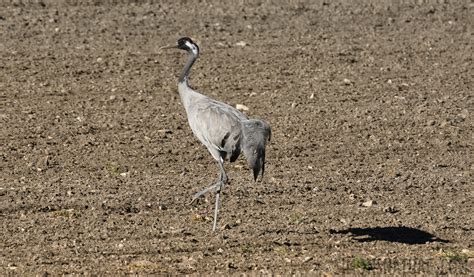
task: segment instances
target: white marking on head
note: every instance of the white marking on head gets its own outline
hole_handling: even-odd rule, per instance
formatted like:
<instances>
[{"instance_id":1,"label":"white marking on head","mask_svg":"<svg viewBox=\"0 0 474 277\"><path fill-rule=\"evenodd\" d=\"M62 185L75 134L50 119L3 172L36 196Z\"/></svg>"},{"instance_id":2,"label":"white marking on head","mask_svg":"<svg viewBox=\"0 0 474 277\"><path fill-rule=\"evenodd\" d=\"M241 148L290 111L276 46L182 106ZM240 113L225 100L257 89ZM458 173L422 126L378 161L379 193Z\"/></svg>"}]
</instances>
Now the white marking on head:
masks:
<instances>
[{"instance_id":1,"label":"white marking on head","mask_svg":"<svg viewBox=\"0 0 474 277\"><path fill-rule=\"evenodd\" d=\"M193 53L193 54L197 55L198 54L198 50L196 46L192 43L188 41L186 41L185 44Z\"/></svg>"}]
</instances>

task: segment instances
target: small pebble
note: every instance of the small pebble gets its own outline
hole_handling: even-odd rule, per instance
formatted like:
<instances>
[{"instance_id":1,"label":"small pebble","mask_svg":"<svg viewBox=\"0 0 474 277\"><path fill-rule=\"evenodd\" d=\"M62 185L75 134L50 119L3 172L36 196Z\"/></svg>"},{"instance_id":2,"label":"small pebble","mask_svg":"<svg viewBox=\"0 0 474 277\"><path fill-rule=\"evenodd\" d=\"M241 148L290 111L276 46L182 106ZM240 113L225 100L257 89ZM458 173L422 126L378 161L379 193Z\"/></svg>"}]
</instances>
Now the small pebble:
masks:
<instances>
[{"instance_id":1,"label":"small pebble","mask_svg":"<svg viewBox=\"0 0 474 277\"><path fill-rule=\"evenodd\" d=\"M249 109L248 107L242 104L236 104L236 109L243 111L248 111Z\"/></svg>"},{"instance_id":2,"label":"small pebble","mask_svg":"<svg viewBox=\"0 0 474 277\"><path fill-rule=\"evenodd\" d=\"M463 109L458 115L458 117L460 117L462 119L467 119L469 115L469 111L467 109Z\"/></svg>"},{"instance_id":3,"label":"small pebble","mask_svg":"<svg viewBox=\"0 0 474 277\"><path fill-rule=\"evenodd\" d=\"M248 45L245 41L240 41L235 44L235 45L240 47L244 47Z\"/></svg>"},{"instance_id":4,"label":"small pebble","mask_svg":"<svg viewBox=\"0 0 474 277\"><path fill-rule=\"evenodd\" d=\"M159 132L157 133L164 134L172 134L173 132L169 129L161 129L157 131Z\"/></svg>"},{"instance_id":5,"label":"small pebble","mask_svg":"<svg viewBox=\"0 0 474 277\"><path fill-rule=\"evenodd\" d=\"M362 206L367 207L371 207L374 203L374 201L373 200L369 200L367 201L362 203Z\"/></svg>"}]
</instances>

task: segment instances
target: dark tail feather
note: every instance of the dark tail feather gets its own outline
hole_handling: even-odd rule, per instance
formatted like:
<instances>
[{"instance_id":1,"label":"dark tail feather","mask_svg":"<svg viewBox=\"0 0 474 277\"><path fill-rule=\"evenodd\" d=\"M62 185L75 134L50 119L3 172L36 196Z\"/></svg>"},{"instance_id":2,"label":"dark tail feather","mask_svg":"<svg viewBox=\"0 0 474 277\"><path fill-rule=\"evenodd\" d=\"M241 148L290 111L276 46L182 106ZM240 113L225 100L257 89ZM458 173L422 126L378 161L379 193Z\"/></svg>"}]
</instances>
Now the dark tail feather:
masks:
<instances>
[{"instance_id":1,"label":"dark tail feather","mask_svg":"<svg viewBox=\"0 0 474 277\"><path fill-rule=\"evenodd\" d=\"M265 148L263 148L263 151L262 151L260 156L258 157L257 158L255 163L253 165L249 160L249 158L247 158L248 163L249 165L253 170L254 181L257 181L258 176L261 171L262 178L263 178L265 167Z\"/></svg>"},{"instance_id":2,"label":"dark tail feather","mask_svg":"<svg viewBox=\"0 0 474 277\"><path fill-rule=\"evenodd\" d=\"M242 145L243 151L248 163L249 167L253 170L254 180L256 181L259 174L261 173L263 178L265 163L265 147L267 143L271 137L271 129L269 125L265 122L260 120L252 119L243 122L243 136Z\"/></svg>"}]
</instances>

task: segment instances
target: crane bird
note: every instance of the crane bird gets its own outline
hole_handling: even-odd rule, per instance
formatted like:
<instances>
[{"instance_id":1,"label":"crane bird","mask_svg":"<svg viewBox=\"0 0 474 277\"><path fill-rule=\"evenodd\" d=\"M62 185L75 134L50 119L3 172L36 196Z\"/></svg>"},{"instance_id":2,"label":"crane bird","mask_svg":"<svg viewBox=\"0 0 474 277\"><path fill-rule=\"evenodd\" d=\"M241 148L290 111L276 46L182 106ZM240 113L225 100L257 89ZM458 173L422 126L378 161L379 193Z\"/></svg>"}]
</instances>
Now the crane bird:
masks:
<instances>
[{"instance_id":1,"label":"crane bird","mask_svg":"<svg viewBox=\"0 0 474 277\"><path fill-rule=\"evenodd\" d=\"M205 145L212 156L217 161L220 171L220 177L208 187L200 191L195 194L191 203L206 193L213 190L216 192L213 227L212 230L216 230L219 207L220 195L221 191L228 182L228 178L224 168L224 160L229 159L231 163L237 159L242 151L246 158L248 165L253 171L254 181L257 181L259 174L263 177L265 164L265 147L271 136L271 128L266 122L256 119L250 119L240 111L227 104L214 100L192 89L188 84L189 73L192 66L199 56L199 46L188 37L182 37L178 41L176 46L172 46L162 47L161 49L177 48L188 52L189 57L178 79L178 89L181 100L187 114L188 122L194 134L204 146Z\"/></svg>"}]
</instances>

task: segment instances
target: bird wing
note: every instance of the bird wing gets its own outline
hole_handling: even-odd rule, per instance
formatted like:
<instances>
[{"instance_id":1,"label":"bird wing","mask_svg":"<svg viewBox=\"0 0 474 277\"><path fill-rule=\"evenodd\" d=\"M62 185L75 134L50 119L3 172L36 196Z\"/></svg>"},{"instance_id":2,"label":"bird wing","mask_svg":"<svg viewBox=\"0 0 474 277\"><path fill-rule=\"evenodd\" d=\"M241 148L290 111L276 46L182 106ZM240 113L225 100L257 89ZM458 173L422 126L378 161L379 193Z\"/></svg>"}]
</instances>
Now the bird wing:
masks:
<instances>
[{"instance_id":1,"label":"bird wing","mask_svg":"<svg viewBox=\"0 0 474 277\"><path fill-rule=\"evenodd\" d=\"M226 104L207 98L195 102L193 106L193 116L189 118L191 128L197 137L209 150L215 159L223 158L224 160L229 155L230 160L235 162L241 151L242 127L241 120L248 118L239 111Z\"/></svg>"}]
</instances>

